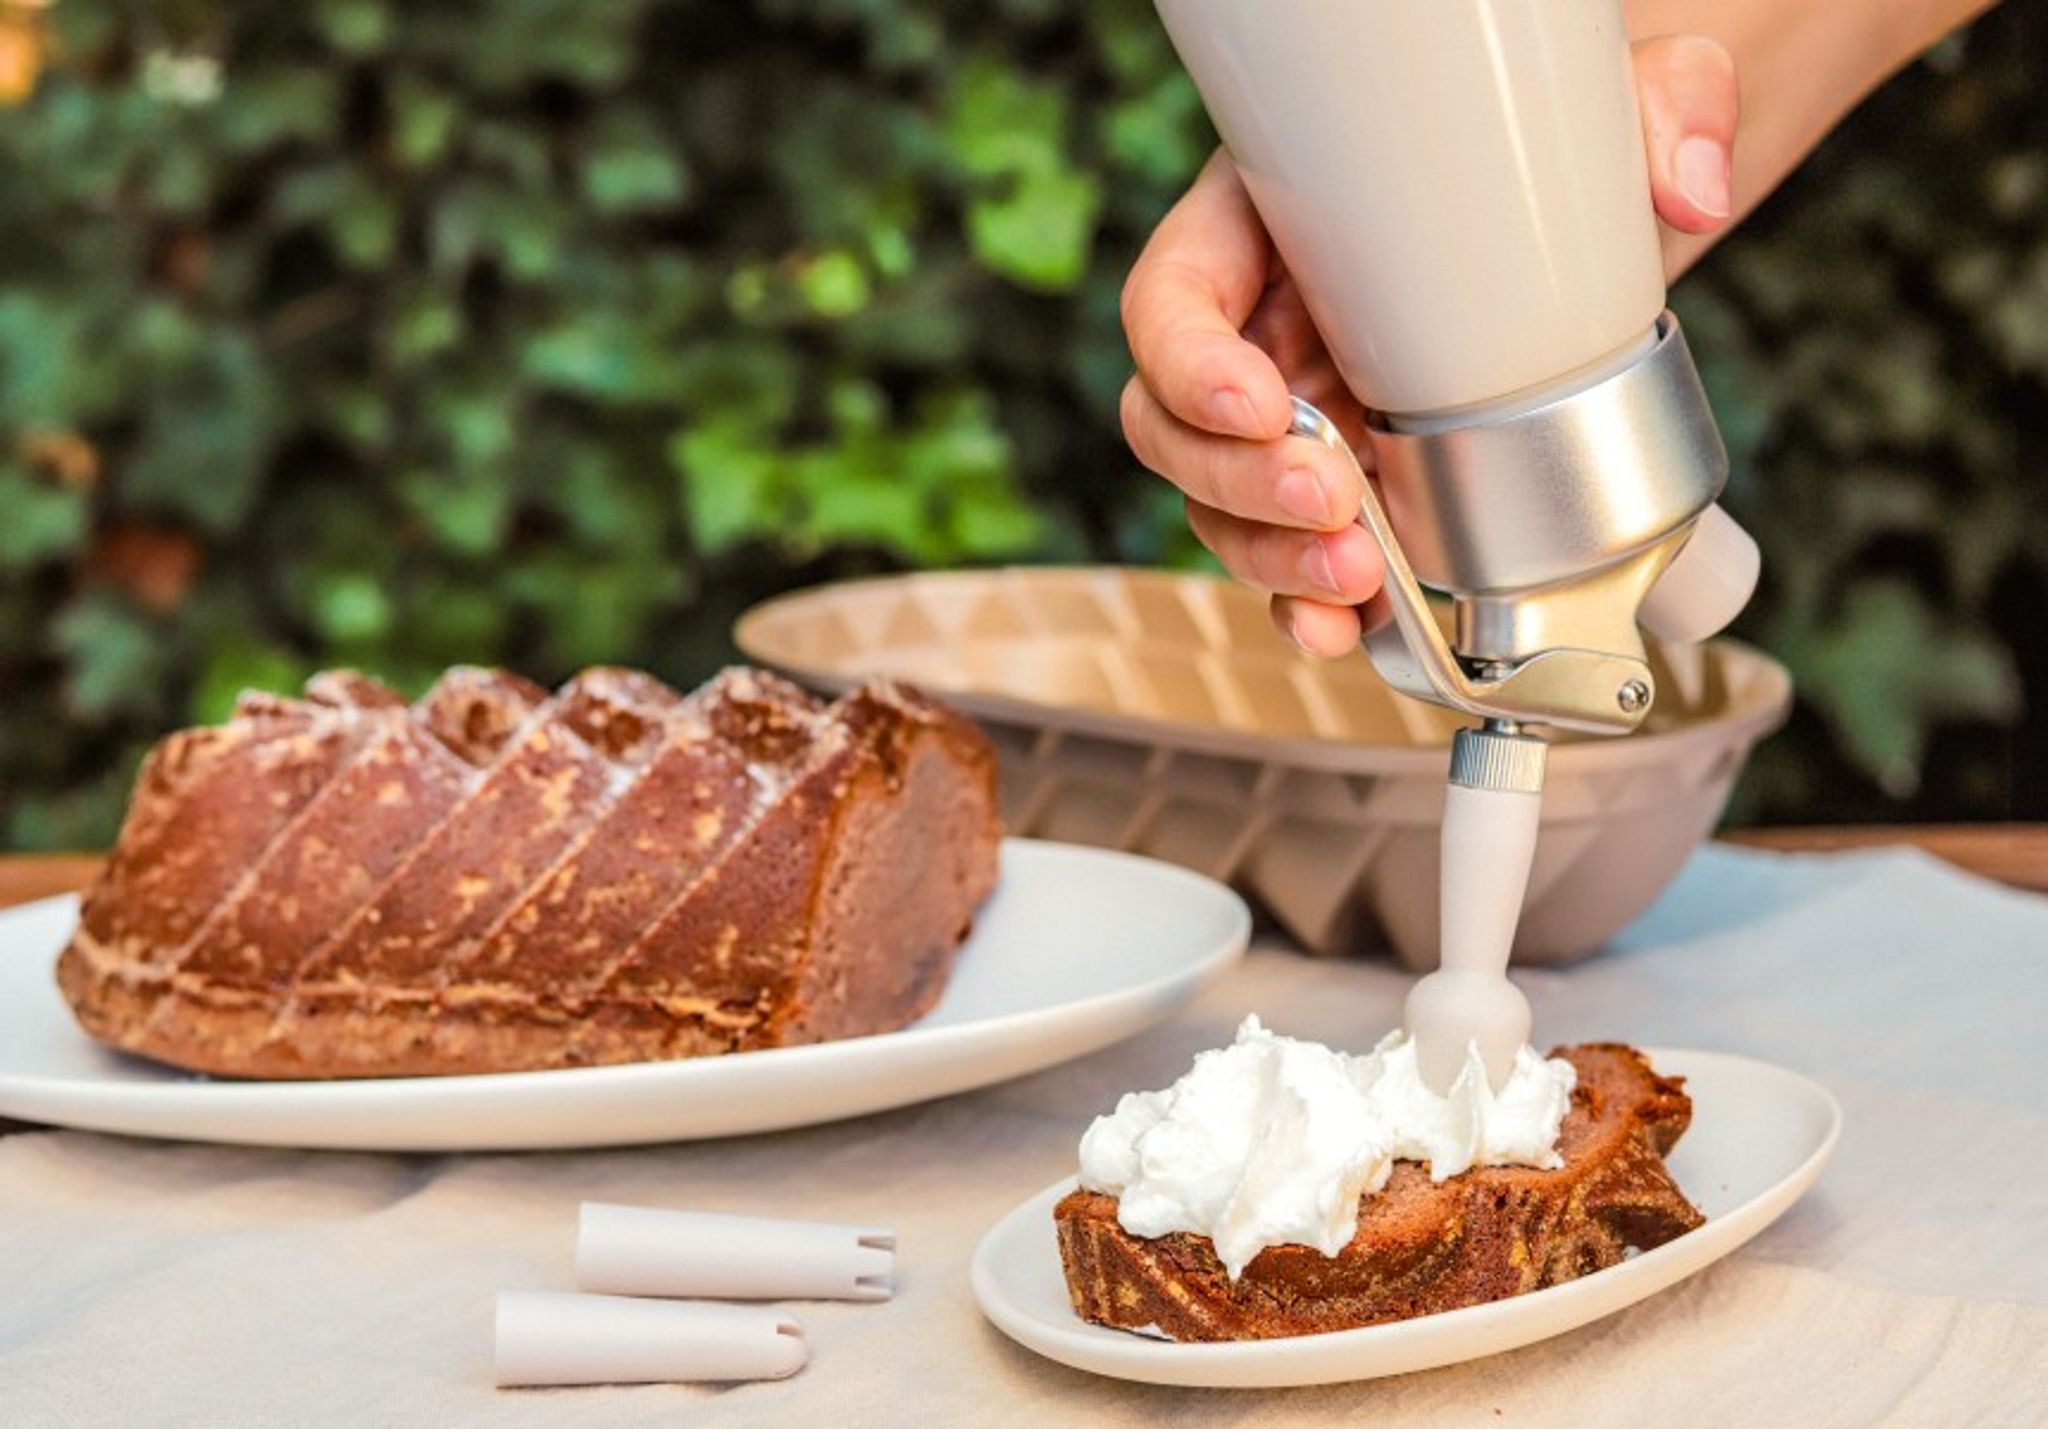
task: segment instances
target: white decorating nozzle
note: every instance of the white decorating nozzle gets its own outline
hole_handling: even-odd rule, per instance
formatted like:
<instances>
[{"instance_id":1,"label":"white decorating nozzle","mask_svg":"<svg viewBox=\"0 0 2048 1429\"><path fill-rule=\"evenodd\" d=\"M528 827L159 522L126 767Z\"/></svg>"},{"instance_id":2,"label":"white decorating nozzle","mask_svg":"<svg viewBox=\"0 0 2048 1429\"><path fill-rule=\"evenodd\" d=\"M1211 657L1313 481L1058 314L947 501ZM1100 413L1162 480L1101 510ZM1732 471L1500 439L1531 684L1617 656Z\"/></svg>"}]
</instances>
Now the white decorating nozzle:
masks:
<instances>
[{"instance_id":1,"label":"white decorating nozzle","mask_svg":"<svg viewBox=\"0 0 2048 1429\"><path fill-rule=\"evenodd\" d=\"M1507 979L1506 970L1534 856L1539 826L1546 745L1502 722L1480 730L1460 730L1455 737L1441 842L1441 933L1439 970L1419 980L1405 1002L1405 1025L1414 1040L1422 1079L1439 1095L1447 1094L1475 1044L1492 1087L1498 1091L1510 1077L1516 1053L1529 1041L1532 1013L1522 993Z\"/></svg>"}]
</instances>

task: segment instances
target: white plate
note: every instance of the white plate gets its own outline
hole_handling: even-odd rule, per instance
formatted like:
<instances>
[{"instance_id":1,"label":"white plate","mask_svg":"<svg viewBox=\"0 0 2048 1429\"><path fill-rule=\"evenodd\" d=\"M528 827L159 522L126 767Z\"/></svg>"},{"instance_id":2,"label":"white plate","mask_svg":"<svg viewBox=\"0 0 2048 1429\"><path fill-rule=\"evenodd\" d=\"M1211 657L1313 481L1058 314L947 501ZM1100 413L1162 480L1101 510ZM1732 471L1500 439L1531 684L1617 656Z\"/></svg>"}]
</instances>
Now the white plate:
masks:
<instances>
[{"instance_id":1,"label":"white plate","mask_svg":"<svg viewBox=\"0 0 2048 1429\"><path fill-rule=\"evenodd\" d=\"M529 1149L645 1143L768 1131L865 1114L992 1084L1096 1051L1155 1023L1236 961L1248 941L1249 915L1241 899L1213 880L1148 858L1058 844L1010 840L1003 845L999 888L982 910L940 1006L909 1028L885 1035L697 1060L482 1076L288 1083L213 1082L110 1053L79 1032L53 984L52 964L76 921L75 899L53 899L0 915L0 1116L137 1135L296 1147L390 1150Z\"/></svg>"},{"instance_id":2,"label":"white plate","mask_svg":"<svg viewBox=\"0 0 2048 1429\"><path fill-rule=\"evenodd\" d=\"M1841 1127L1841 1108L1829 1093L1802 1075L1736 1056L1692 1051L1652 1051L1658 1070L1686 1077L1694 1103L1694 1121L1668 1163L1680 1185L1709 1221L1668 1244L1577 1281L1498 1302L1368 1328L1278 1340L1182 1345L1088 1324L1071 1309L1055 1240L1051 1210L1074 1182L1056 1184L1013 1210L984 1236L972 1261L973 1288L984 1312L997 1327L1026 1347L1069 1366L1117 1378L1170 1385L1239 1388L1295 1386L1365 1379L1432 1368L1514 1349L1573 1329L1644 1299L1729 1254L1774 1221L1815 1181L1834 1149Z\"/></svg>"}]
</instances>

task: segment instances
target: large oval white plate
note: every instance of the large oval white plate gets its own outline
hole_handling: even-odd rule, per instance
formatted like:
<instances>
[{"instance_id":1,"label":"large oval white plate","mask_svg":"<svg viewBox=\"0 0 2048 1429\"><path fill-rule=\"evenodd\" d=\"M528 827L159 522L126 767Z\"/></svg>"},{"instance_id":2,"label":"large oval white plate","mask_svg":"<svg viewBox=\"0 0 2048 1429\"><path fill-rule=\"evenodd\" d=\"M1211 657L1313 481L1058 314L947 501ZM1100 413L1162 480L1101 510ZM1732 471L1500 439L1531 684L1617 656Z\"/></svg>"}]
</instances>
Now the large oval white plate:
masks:
<instances>
[{"instance_id":1,"label":"large oval white plate","mask_svg":"<svg viewBox=\"0 0 2048 1429\"><path fill-rule=\"evenodd\" d=\"M1667 1244L1583 1279L1502 1301L1368 1328L1278 1340L1181 1345L1087 1324L1070 1307L1054 1235L1052 1208L1073 1186L1072 1179L1047 1189L1006 1215L982 1239L971 1266L974 1291L988 1319L1017 1342L1060 1363L1107 1376L1159 1384L1228 1388L1269 1388L1358 1380L1423 1370L1503 1352L1577 1328L1663 1290L1735 1250L1779 1217L1819 1176L1840 1137L1841 1109L1829 1092L1799 1074L1749 1059L1701 1051L1651 1051L1658 1070L1686 1077L1694 1103L1694 1122L1668 1163L1680 1185L1709 1219L1704 1226Z\"/></svg>"},{"instance_id":2,"label":"large oval white plate","mask_svg":"<svg viewBox=\"0 0 2048 1429\"><path fill-rule=\"evenodd\" d=\"M213 1082L107 1052L79 1032L55 987L51 968L76 919L76 900L59 898L0 914L0 1116L134 1135L294 1147L375 1150L537 1149L644 1143L763 1132L865 1114L988 1085L1090 1053L1154 1024L1235 962L1246 946L1250 917L1241 899L1213 880L1155 860L1089 848L1009 839L1003 846L999 887L982 910L940 1006L916 1024L891 1034L687 1061L482 1076L288 1083Z\"/></svg>"}]
</instances>

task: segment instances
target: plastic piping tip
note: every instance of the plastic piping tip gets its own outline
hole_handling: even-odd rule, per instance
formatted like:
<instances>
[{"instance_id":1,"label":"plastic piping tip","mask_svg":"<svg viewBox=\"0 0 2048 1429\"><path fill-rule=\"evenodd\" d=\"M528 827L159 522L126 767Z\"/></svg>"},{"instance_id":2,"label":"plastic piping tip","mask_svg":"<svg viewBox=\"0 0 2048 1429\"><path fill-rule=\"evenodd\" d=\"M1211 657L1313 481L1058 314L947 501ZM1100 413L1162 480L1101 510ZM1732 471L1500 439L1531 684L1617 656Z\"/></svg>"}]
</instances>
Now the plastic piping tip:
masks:
<instances>
[{"instance_id":1,"label":"plastic piping tip","mask_svg":"<svg viewBox=\"0 0 2048 1429\"><path fill-rule=\"evenodd\" d=\"M1532 1017L1525 997L1505 976L1534 856L1539 826L1546 745L1532 737L1492 729L1460 731L1455 738L1441 839L1441 903L1439 969L1417 983L1403 1011L1426 1085L1445 1094L1476 1045L1490 1083L1497 1091L1512 1073L1515 1055L1529 1039Z\"/></svg>"}]
</instances>

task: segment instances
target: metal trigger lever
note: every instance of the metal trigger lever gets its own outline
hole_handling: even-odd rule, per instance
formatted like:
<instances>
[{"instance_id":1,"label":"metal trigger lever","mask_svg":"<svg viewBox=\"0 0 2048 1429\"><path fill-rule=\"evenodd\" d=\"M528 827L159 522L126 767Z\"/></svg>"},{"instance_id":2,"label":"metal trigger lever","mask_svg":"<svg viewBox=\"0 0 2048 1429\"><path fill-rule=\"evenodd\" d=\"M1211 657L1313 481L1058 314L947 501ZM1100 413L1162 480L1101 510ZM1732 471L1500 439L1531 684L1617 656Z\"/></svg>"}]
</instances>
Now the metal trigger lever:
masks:
<instances>
[{"instance_id":1,"label":"metal trigger lever","mask_svg":"<svg viewBox=\"0 0 2048 1429\"><path fill-rule=\"evenodd\" d=\"M1539 722L1591 732L1614 733L1635 727L1646 710L1654 687L1647 664L1631 657L1577 649L1547 650L1517 663L1470 672L1452 649L1398 539L1379 494L1355 452L1326 414L1301 397L1293 397L1290 434L1315 440L1341 456L1357 480L1361 501L1358 524L1367 530L1382 553L1385 569L1383 591L1367 608L1366 652L1381 676L1402 693L1484 719ZM1633 687L1644 692L1640 702L1609 696Z\"/></svg>"}]
</instances>

